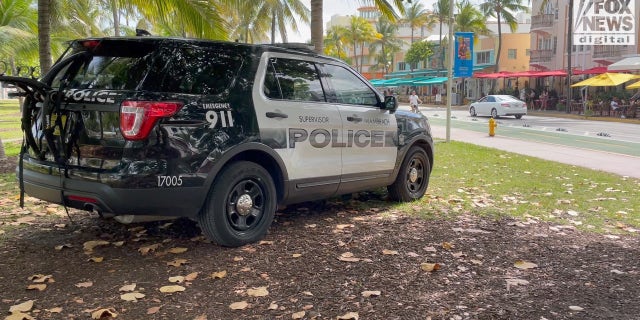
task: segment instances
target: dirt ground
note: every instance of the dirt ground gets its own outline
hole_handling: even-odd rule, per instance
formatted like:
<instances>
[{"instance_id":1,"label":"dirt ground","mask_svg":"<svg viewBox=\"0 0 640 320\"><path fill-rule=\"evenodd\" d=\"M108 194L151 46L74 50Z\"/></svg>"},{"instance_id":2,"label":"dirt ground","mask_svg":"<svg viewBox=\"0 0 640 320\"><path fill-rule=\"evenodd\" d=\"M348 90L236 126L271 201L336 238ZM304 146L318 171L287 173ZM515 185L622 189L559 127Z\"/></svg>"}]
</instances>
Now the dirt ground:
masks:
<instances>
[{"instance_id":1,"label":"dirt ground","mask_svg":"<svg viewBox=\"0 0 640 320\"><path fill-rule=\"evenodd\" d=\"M85 212L70 210L70 221L64 209L28 197L25 209L19 209L17 197L0 197L0 318L12 316L16 319L108 319L112 316L122 319L619 319L640 319L640 241L638 237L605 235L582 232L568 226L553 225L534 220L520 221L506 219L496 220L464 214L455 219L422 220L390 207L381 194L365 193L354 199L301 204L278 213L266 240L239 248L223 248L204 240L196 224L187 220L126 225L100 219Z\"/></svg>"}]
</instances>

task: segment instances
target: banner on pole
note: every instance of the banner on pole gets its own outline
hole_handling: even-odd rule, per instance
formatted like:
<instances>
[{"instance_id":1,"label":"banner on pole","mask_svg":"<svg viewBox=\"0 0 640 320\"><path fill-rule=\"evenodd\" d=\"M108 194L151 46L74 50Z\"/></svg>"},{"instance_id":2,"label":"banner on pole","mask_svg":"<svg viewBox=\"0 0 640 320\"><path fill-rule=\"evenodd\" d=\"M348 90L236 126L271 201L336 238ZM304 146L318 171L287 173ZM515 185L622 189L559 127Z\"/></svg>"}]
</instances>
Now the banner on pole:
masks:
<instances>
[{"instance_id":1,"label":"banner on pole","mask_svg":"<svg viewBox=\"0 0 640 320\"><path fill-rule=\"evenodd\" d=\"M473 77L473 32L455 32L455 46L454 73L454 77Z\"/></svg>"},{"instance_id":2,"label":"banner on pole","mask_svg":"<svg viewBox=\"0 0 640 320\"><path fill-rule=\"evenodd\" d=\"M637 0L580 0L578 5L574 5L572 14L574 23L573 28L573 45L635 45L636 32L638 21L636 14L635 8Z\"/></svg>"}]
</instances>

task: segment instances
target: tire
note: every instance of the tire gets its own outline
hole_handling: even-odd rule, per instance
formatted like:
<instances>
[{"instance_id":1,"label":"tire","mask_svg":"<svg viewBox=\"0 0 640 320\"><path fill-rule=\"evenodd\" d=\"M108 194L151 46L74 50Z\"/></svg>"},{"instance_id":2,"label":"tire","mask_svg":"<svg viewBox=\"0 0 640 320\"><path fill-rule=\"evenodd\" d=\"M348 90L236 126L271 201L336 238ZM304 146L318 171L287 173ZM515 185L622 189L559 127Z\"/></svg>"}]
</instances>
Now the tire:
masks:
<instances>
[{"instance_id":1,"label":"tire","mask_svg":"<svg viewBox=\"0 0 640 320\"><path fill-rule=\"evenodd\" d=\"M264 168L252 162L240 161L226 167L215 180L208 196L204 207L198 218L199 225L206 237L222 246L231 247L237 247L260 240L264 238L273 220L277 206L277 198L275 186L272 178Z\"/></svg>"},{"instance_id":2,"label":"tire","mask_svg":"<svg viewBox=\"0 0 640 320\"><path fill-rule=\"evenodd\" d=\"M516 119L520 119L524 116L520 114L516 115L515 116Z\"/></svg>"},{"instance_id":3,"label":"tire","mask_svg":"<svg viewBox=\"0 0 640 320\"><path fill-rule=\"evenodd\" d=\"M404 159L399 172L393 184L387 187L390 199L394 201L403 202L407 202L416 200L420 198L425 194L429 181L431 168L429 159L424 149L413 145Z\"/></svg>"},{"instance_id":4,"label":"tire","mask_svg":"<svg viewBox=\"0 0 640 320\"><path fill-rule=\"evenodd\" d=\"M474 117L478 116L477 115L475 108L476 107L470 107L469 112L470 112L470 116Z\"/></svg>"},{"instance_id":5,"label":"tire","mask_svg":"<svg viewBox=\"0 0 640 320\"><path fill-rule=\"evenodd\" d=\"M496 109L495 108L491 110L491 117L495 119L497 119L499 117Z\"/></svg>"}]
</instances>

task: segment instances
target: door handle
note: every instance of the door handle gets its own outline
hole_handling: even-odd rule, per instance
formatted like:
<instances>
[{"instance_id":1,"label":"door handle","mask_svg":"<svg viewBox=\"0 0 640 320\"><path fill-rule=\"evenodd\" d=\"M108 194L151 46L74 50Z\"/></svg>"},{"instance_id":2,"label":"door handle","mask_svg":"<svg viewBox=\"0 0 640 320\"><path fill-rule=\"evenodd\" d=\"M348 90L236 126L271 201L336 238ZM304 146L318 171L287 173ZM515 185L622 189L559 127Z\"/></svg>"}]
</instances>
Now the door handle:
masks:
<instances>
[{"instance_id":1,"label":"door handle","mask_svg":"<svg viewBox=\"0 0 640 320\"><path fill-rule=\"evenodd\" d=\"M358 123L362 121L362 118L358 117L354 115L355 116L347 116L347 120L351 122L355 122Z\"/></svg>"},{"instance_id":2,"label":"door handle","mask_svg":"<svg viewBox=\"0 0 640 320\"><path fill-rule=\"evenodd\" d=\"M266 112L266 117L271 118L288 118L288 115L284 113L278 112Z\"/></svg>"}]
</instances>

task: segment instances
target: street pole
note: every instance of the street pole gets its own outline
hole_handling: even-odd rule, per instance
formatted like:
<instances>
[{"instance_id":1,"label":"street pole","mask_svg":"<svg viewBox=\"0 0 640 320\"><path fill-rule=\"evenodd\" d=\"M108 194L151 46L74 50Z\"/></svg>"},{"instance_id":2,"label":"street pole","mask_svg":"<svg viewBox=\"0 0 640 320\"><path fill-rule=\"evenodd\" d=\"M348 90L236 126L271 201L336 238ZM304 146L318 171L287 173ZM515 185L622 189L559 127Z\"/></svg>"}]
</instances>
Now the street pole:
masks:
<instances>
[{"instance_id":1,"label":"street pole","mask_svg":"<svg viewBox=\"0 0 640 320\"><path fill-rule=\"evenodd\" d=\"M567 89L566 114L571 112L572 98L571 80L572 78L572 51L573 43L572 45L573 29L573 0L569 0L568 11L568 21L567 44L567 78L568 76L566 85ZM584 103L584 107L586 108L586 103ZM586 113L583 109L583 111L586 116Z\"/></svg>"},{"instance_id":2,"label":"street pole","mask_svg":"<svg viewBox=\"0 0 640 320\"><path fill-rule=\"evenodd\" d=\"M450 142L451 120L452 93L453 77L454 52L453 25L453 21L454 0L450 0L449 17L449 28L448 32L449 36L449 42L448 46L449 56L448 77L447 84L447 101L446 124L446 142Z\"/></svg>"}]
</instances>

